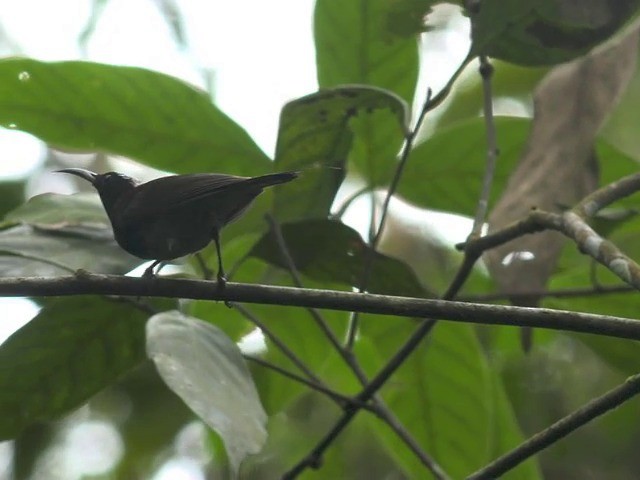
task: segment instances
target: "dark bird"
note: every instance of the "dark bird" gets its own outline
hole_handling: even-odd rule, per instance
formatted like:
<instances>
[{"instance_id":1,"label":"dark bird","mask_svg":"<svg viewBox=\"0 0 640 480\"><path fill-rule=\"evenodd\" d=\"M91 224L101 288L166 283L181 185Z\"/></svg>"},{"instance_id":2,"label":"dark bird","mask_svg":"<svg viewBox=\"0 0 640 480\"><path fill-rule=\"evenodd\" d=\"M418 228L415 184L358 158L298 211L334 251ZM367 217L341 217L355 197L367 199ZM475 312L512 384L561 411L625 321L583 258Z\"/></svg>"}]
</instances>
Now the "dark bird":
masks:
<instances>
[{"instance_id":1,"label":"dark bird","mask_svg":"<svg viewBox=\"0 0 640 480\"><path fill-rule=\"evenodd\" d=\"M220 243L220 231L227 224L240 216L257 196L267 187L288 182L297 177L297 172L276 173L252 178L220 174L203 173L167 176L143 183L117 172L99 174L80 168L68 168L57 171L78 176L90 182L97 190L111 223L116 241L124 250L141 259L156 260L145 271L144 276L154 276L153 268L162 262L200 251L214 240L218 257L218 281L222 286L226 280L222 262Z\"/></svg>"}]
</instances>

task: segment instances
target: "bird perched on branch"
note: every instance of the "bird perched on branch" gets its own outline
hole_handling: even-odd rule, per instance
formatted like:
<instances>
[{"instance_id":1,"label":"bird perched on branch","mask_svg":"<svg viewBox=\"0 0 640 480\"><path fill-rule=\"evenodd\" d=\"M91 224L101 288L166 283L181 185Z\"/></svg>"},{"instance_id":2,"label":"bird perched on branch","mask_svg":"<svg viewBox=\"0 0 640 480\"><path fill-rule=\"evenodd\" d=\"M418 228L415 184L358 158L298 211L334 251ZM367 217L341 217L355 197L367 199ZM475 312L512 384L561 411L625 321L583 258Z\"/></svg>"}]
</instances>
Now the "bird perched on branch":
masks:
<instances>
[{"instance_id":1,"label":"bird perched on branch","mask_svg":"<svg viewBox=\"0 0 640 480\"><path fill-rule=\"evenodd\" d=\"M222 287L226 280L222 262L220 243L220 230L227 224L241 215L264 188L290 181L297 177L297 172L284 172L255 177L243 177L221 174L210 174L206 173L166 176L144 183L117 172L99 174L80 168L68 168L57 171L78 176L90 182L97 190L111 223L116 241L124 250L141 259L154 260L153 264L145 270L144 276L154 276L153 268L162 262L200 251L214 240L218 257L218 282Z\"/></svg>"}]
</instances>

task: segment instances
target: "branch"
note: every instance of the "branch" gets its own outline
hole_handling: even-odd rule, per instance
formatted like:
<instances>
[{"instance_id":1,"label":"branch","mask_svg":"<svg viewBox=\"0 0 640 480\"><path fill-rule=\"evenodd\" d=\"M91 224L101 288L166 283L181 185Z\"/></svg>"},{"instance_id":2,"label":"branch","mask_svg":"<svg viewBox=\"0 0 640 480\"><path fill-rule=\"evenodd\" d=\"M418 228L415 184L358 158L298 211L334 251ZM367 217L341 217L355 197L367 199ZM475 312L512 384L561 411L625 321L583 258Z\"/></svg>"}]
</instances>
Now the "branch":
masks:
<instances>
[{"instance_id":1,"label":"branch","mask_svg":"<svg viewBox=\"0 0 640 480\"><path fill-rule=\"evenodd\" d=\"M471 235L478 238L482 232L482 228L486 219L487 214L492 183L494 178L497 159L499 152L497 144L497 136L493 112L493 103L491 79L493 74L493 67L486 56L480 55L480 73L482 77L483 91L483 108L487 141L487 152L486 167L482 185L481 193L479 198Z\"/></svg>"},{"instance_id":2,"label":"branch","mask_svg":"<svg viewBox=\"0 0 640 480\"><path fill-rule=\"evenodd\" d=\"M308 379L299 375L293 373L275 364L271 363L253 355L243 354L243 358L247 360L274 371L292 380L302 384L317 392L325 394L333 400L340 406L351 404L357 404L359 408L368 410L377 415L380 415L375 408L368 404L358 403L353 399L347 396L341 394L329 388L325 385Z\"/></svg>"},{"instance_id":3,"label":"branch","mask_svg":"<svg viewBox=\"0 0 640 480\"><path fill-rule=\"evenodd\" d=\"M597 234L586 222L584 217L594 215L598 210L611 203L634 193L640 189L640 174L634 174L623 178L594 192L576 205L573 209L560 214L536 210L532 210L527 217L503 229L480 238L471 239L464 243L456 245L456 248L471 252L479 256L482 252L503 244L527 234L552 229L560 232L575 242L579 249L590 256L603 265L622 280L636 289L640 289L640 266L632 259L626 255L613 243Z\"/></svg>"},{"instance_id":4,"label":"branch","mask_svg":"<svg viewBox=\"0 0 640 480\"><path fill-rule=\"evenodd\" d=\"M375 233L370 243L370 248L364 262L363 273L357 286L360 292L366 291L370 275L372 270L375 253L384 231L390 203L392 197L394 196L397 189L417 136L427 113L431 107L431 100L432 94L431 89L428 89L426 98L422 108L419 113L413 128L406 134L399 157L399 161L390 185L386 194L381 211L381 217ZM351 350L354 344L358 329L359 319L358 312L353 312L349 321L346 346ZM375 220L373 213L375 212L375 203L372 197L372 226Z\"/></svg>"},{"instance_id":5,"label":"branch","mask_svg":"<svg viewBox=\"0 0 640 480\"><path fill-rule=\"evenodd\" d=\"M469 476L466 480L488 480L497 478L538 452L568 435L597 417L620 405L640 392L640 373L627 379L624 383L613 389L563 418L549 427L530 438L515 449L499 458L482 469Z\"/></svg>"},{"instance_id":6,"label":"branch","mask_svg":"<svg viewBox=\"0 0 640 480\"><path fill-rule=\"evenodd\" d=\"M255 325L263 334L267 338L303 373L312 381L316 384L325 387L323 383L299 357L276 335L255 315L241 304L228 302L230 306L237 309L244 317Z\"/></svg>"},{"instance_id":7,"label":"branch","mask_svg":"<svg viewBox=\"0 0 640 480\"><path fill-rule=\"evenodd\" d=\"M157 297L240 302L326 309L341 311L351 311L404 317L437 318L448 321L476 324L490 324L514 326L525 326L596 334L621 338L640 340L640 321L627 318L551 309L480 304L338 291L319 289L308 289L250 284L228 283L221 292L213 281L166 278L138 278L82 272L73 276L50 278L26 277L0 278L0 296L30 296L111 295L138 297Z\"/></svg>"},{"instance_id":8,"label":"branch","mask_svg":"<svg viewBox=\"0 0 640 480\"><path fill-rule=\"evenodd\" d=\"M636 193L640 188L640 174L632 174L616 181L597 190L583 199L572 211L583 218L588 217L593 217L598 211L616 201Z\"/></svg>"},{"instance_id":9,"label":"branch","mask_svg":"<svg viewBox=\"0 0 640 480\"><path fill-rule=\"evenodd\" d=\"M378 396L374 396L372 400L375 411L382 420L386 422L391 429L429 470L437 480L444 480L449 478L442 469L427 453L422 450L418 443L404 427L394 414ZM353 352L348 346L343 347L318 310L310 308L309 311L317 324L346 364L348 365L363 387L367 385L368 379L365 373ZM289 270L296 287L303 288L302 280L283 236L279 225L271 215L267 215L266 217L284 260Z\"/></svg>"},{"instance_id":10,"label":"branch","mask_svg":"<svg viewBox=\"0 0 640 480\"><path fill-rule=\"evenodd\" d=\"M462 296L457 298L461 301L481 303L495 301L505 301L510 299L527 298L533 297L536 298L562 298L585 297L601 296L615 294L637 293L636 289L628 285L618 285L604 286L600 285L595 287L582 287L552 290L538 290L526 292L504 292Z\"/></svg>"}]
</instances>

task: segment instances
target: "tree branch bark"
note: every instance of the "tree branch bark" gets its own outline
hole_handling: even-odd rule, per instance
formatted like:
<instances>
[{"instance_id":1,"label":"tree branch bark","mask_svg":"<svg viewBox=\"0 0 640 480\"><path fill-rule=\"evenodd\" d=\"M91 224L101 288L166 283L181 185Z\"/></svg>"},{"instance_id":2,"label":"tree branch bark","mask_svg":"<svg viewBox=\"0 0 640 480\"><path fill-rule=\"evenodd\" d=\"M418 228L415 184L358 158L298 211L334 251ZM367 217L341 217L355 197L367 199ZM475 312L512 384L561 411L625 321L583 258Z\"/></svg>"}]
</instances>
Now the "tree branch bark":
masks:
<instances>
[{"instance_id":1,"label":"tree branch bark","mask_svg":"<svg viewBox=\"0 0 640 480\"><path fill-rule=\"evenodd\" d=\"M25 296L114 295L118 296L179 298L282 305L379 314L405 317L432 318L465 323L522 326L579 332L640 340L640 321L627 318L550 309L478 304L440 300L357 293L317 289L308 289L250 284L228 283L221 292L212 281L162 278L138 278L81 272L73 276L50 278L0 278L0 296Z\"/></svg>"}]
</instances>

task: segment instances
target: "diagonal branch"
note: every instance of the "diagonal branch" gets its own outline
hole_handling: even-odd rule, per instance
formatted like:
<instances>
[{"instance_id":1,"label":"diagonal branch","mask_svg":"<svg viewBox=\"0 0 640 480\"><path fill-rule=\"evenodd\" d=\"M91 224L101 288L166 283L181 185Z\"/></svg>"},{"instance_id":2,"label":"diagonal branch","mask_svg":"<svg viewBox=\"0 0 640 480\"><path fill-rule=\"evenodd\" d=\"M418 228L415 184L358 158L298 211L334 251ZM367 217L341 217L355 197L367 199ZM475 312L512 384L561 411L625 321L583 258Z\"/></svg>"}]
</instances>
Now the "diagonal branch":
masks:
<instances>
[{"instance_id":1,"label":"diagonal branch","mask_svg":"<svg viewBox=\"0 0 640 480\"><path fill-rule=\"evenodd\" d=\"M629 378L625 382L563 418L549 427L528 439L518 447L497 459L485 467L469 476L466 480L491 480L501 476L532 456L598 417L617 407L634 396L640 393L640 373Z\"/></svg>"},{"instance_id":2,"label":"diagonal branch","mask_svg":"<svg viewBox=\"0 0 640 480\"><path fill-rule=\"evenodd\" d=\"M437 480L445 480L449 477L438 464L426 453L379 396L374 396L372 400L373 406L367 404L379 416L429 470ZM310 308L309 311L317 324L348 366L364 388L368 383L368 379L362 367L351 349L342 346L335 335L317 309ZM267 220L295 284L299 288L303 288L302 279L288 248L279 225L271 215L267 215Z\"/></svg>"}]
</instances>

